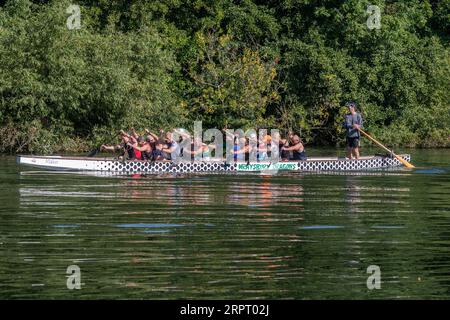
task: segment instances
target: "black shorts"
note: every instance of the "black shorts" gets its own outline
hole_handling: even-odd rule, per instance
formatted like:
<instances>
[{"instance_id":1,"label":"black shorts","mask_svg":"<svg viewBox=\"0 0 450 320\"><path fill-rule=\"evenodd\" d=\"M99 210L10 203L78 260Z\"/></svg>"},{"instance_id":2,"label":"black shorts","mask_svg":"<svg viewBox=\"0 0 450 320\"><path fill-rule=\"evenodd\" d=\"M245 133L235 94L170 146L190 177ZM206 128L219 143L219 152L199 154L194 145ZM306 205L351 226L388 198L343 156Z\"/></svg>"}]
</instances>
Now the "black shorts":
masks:
<instances>
[{"instance_id":1,"label":"black shorts","mask_svg":"<svg viewBox=\"0 0 450 320\"><path fill-rule=\"evenodd\" d=\"M347 137L347 147L352 148L358 148L359 146L359 137Z\"/></svg>"},{"instance_id":2,"label":"black shorts","mask_svg":"<svg viewBox=\"0 0 450 320\"><path fill-rule=\"evenodd\" d=\"M162 150L156 149L155 148L152 152L153 161L154 160L161 160L159 159L157 158L165 158L165 154Z\"/></svg>"}]
</instances>

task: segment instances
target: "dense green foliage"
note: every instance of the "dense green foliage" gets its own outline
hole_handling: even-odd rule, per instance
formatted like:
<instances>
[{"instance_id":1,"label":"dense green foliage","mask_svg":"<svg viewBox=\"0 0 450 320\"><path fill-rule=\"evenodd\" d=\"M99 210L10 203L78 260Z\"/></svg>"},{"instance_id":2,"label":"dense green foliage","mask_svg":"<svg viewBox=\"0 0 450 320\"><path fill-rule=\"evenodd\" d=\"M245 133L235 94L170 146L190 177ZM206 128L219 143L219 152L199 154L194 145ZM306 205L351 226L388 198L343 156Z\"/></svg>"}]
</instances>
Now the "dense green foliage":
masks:
<instances>
[{"instance_id":1,"label":"dense green foliage","mask_svg":"<svg viewBox=\"0 0 450 320\"><path fill-rule=\"evenodd\" d=\"M11 0L0 8L0 150L45 152L83 149L102 140L110 140L114 130L133 126L137 129L182 126L189 128L194 120L203 120L208 127L232 128L253 126L297 130L308 143L335 144L343 141L342 117L346 100L352 100L358 103L365 118L365 127L379 138L393 145L420 146L450 146L450 51L449 47L450 21L450 0L434 1L340 0L244 0L240 1L222 0L164 0L156 1L134 0L80 0L76 2L81 8L81 29L70 30L65 24L70 15L66 10L73 1ZM381 9L381 29L368 29L366 22L370 14L366 12L368 5L378 5Z\"/></svg>"}]
</instances>

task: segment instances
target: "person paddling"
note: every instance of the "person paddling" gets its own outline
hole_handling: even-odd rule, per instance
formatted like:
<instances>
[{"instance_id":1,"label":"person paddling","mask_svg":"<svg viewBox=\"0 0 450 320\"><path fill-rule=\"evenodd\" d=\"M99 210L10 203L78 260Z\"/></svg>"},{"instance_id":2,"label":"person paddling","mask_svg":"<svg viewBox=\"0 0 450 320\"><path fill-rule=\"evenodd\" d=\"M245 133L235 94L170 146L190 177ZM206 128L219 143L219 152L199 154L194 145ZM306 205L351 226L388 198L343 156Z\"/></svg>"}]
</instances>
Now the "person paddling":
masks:
<instances>
[{"instance_id":1,"label":"person paddling","mask_svg":"<svg viewBox=\"0 0 450 320\"><path fill-rule=\"evenodd\" d=\"M134 148L134 146L138 146L138 141L139 137L133 127L131 135L125 132L126 131L121 130L122 135L128 138L128 140L124 146L128 154L128 159L131 160L141 159L141 152L138 150Z\"/></svg>"},{"instance_id":2,"label":"person paddling","mask_svg":"<svg viewBox=\"0 0 450 320\"><path fill-rule=\"evenodd\" d=\"M282 161L286 161L289 160L290 156L289 154L289 150L285 150L291 145L292 145L292 142L294 134L291 130L289 130L288 135L286 139L281 138L281 137L278 133L277 136L278 136L279 148L281 159Z\"/></svg>"},{"instance_id":3,"label":"person paddling","mask_svg":"<svg viewBox=\"0 0 450 320\"><path fill-rule=\"evenodd\" d=\"M145 139L146 138L142 136L140 137L139 137L137 142L133 144L132 143L128 143L128 145L132 147L134 150L135 155L136 159L141 160L152 160L152 149L151 144Z\"/></svg>"},{"instance_id":4,"label":"person paddling","mask_svg":"<svg viewBox=\"0 0 450 320\"><path fill-rule=\"evenodd\" d=\"M200 156L201 159L206 160L210 160L210 155L211 157L209 146L205 143L203 143L200 137L194 137L194 138L190 146L190 149L184 149L183 153L184 152L187 154L193 155L195 160L196 156Z\"/></svg>"},{"instance_id":5,"label":"person paddling","mask_svg":"<svg viewBox=\"0 0 450 320\"><path fill-rule=\"evenodd\" d=\"M294 134L292 137L292 146L288 147L283 146L281 151L292 151L292 157L289 158L289 160L299 160L303 161L308 159L307 158L304 146L301 141L300 137L298 135Z\"/></svg>"},{"instance_id":6,"label":"person paddling","mask_svg":"<svg viewBox=\"0 0 450 320\"><path fill-rule=\"evenodd\" d=\"M245 161L245 156L248 151L248 147L247 140L245 137L236 137L233 150L233 160L236 161Z\"/></svg>"},{"instance_id":7,"label":"person paddling","mask_svg":"<svg viewBox=\"0 0 450 320\"><path fill-rule=\"evenodd\" d=\"M164 151L163 153L163 148L166 147L165 143L163 139L157 139L155 143L155 147L152 152L152 157L154 161L162 161L167 160L168 156Z\"/></svg>"},{"instance_id":8,"label":"person paddling","mask_svg":"<svg viewBox=\"0 0 450 320\"><path fill-rule=\"evenodd\" d=\"M121 143L117 145L102 145L100 148L101 151L114 151L112 152L122 151L122 154L119 156L122 157L126 155L128 159L135 159L136 157L133 147L129 146L128 144L129 144L131 140L129 135L127 134L122 130L119 133L121 137Z\"/></svg>"},{"instance_id":9,"label":"person paddling","mask_svg":"<svg viewBox=\"0 0 450 320\"><path fill-rule=\"evenodd\" d=\"M156 142L159 138L158 136L147 129L145 129L145 132L148 134L146 139L150 144L153 150L155 147Z\"/></svg>"},{"instance_id":10,"label":"person paddling","mask_svg":"<svg viewBox=\"0 0 450 320\"><path fill-rule=\"evenodd\" d=\"M180 148L178 144L173 138L173 133L171 132L167 132L166 134L165 141L167 145L168 146L163 147L162 151L168 155L167 161L168 160L175 161L179 158Z\"/></svg>"},{"instance_id":11,"label":"person paddling","mask_svg":"<svg viewBox=\"0 0 450 320\"><path fill-rule=\"evenodd\" d=\"M345 115L344 127L347 131L346 142L347 140L347 158L351 159L353 158L358 159L360 155L359 151L360 137L360 133L359 129L362 128L363 120L361 114L356 111L356 103L350 102L345 105L348 107L349 113Z\"/></svg>"},{"instance_id":12,"label":"person paddling","mask_svg":"<svg viewBox=\"0 0 450 320\"><path fill-rule=\"evenodd\" d=\"M270 146L271 140L271 136L269 135L265 135L265 136L259 139L258 144L257 151L258 149L257 160L259 161L263 161L267 160L268 156L269 144Z\"/></svg>"}]
</instances>

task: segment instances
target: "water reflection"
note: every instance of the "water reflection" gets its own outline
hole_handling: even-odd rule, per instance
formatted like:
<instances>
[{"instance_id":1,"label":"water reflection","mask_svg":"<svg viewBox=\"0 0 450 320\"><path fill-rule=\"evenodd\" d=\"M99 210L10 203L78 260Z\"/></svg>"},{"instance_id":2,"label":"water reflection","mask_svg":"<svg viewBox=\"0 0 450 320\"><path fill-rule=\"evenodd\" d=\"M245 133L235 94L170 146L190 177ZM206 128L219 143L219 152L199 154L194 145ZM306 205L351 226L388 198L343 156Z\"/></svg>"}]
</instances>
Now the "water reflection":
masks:
<instances>
[{"instance_id":1,"label":"water reflection","mask_svg":"<svg viewBox=\"0 0 450 320\"><path fill-rule=\"evenodd\" d=\"M345 200L348 204L348 212L351 213L356 213L358 212L358 208L356 204L356 203L361 202L360 186L358 186L358 177L349 176L345 176L345 186L346 184L345 191Z\"/></svg>"},{"instance_id":2,"label":"water reflection","mask_svg":"<svg viewBox=\"0 0 450 320\"><path fill-rule=\"evenodd\" d=\"M375 172L336 174L304 173L268 175L254 174L219 175L191 174L180 175L98 176L69 173L8 171L3 174L0 240L3 258L0 267L1 297L44 298L198 298L239 298L348 298L447 297L450 286L448 250L450 241L448 216L450 204L448 173L433 174L408 172ZM78 264L83 272L84 288L75 294L65 288L66 269L69 264ZM383 276L383 290L368 293L366 267L371 264L380 265Z\"/></svg>"}]
</instances>

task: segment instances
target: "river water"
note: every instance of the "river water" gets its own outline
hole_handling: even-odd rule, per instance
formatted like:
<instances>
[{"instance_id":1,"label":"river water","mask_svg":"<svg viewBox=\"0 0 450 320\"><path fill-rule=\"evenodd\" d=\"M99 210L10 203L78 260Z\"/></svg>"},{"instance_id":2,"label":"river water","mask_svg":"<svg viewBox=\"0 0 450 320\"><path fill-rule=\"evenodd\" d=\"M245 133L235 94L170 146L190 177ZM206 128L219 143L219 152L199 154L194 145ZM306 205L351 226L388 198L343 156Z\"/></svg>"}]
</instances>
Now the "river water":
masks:
<instances>
[{"instance_id":1,"label":"river water","mask_svg":"<svg viewBox=\"0 0 450 320\"><path fill-rule=\"evenodd\" d=\"M47 171L17 166L14 157L0 156L0 298L103 299L115 298L126 299L308 299L450 298L450 150L411 150L416 170L375 171L342 174L286 173L269 176L261 174L105 177ZM80 269L81 289L68 289L68 266L76 266ZM380 289L368 289L367 279L372 286L379 279ZM311 154L329 154L336 151L312 150Z\"/></svg>"}]
</instances>

